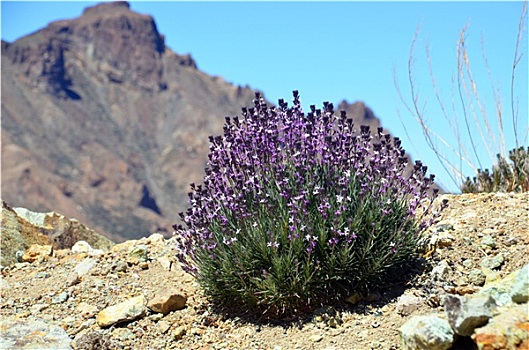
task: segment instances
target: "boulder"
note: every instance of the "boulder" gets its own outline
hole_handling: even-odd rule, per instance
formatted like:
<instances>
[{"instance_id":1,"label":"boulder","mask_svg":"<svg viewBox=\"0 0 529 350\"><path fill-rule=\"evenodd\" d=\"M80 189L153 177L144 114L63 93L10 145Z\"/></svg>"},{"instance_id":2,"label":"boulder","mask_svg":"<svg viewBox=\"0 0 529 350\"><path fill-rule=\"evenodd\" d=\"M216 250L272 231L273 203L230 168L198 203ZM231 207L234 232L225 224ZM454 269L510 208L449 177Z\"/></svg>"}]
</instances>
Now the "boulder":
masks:
<instances>
[{"instance_id":1,"label":"boulder","mask_svg":"<svg viewBox=\"0 0 529 350\"><path fill-rule=\"evenodd\" d=\"M494 350L505 349L516 350L529 349L529 314L528 303L523 304L516 304L503 308L499 314L489 320L487 325L476 329L472 337L479 350Z\"/></svg>"},{"instance_id":2,"label":"boulder","mask_svg":"<svg viewBox=\"0 0 529 350\"><path fill-rule=\"evenodd\" d=\"M473 332L475 328L486 324L490 317L492 317L496 305L494 300L491 296L477 295L464 296L448 295L444 299L444 308L450 325L456 334L463 336L470 336Z\"/></svg>"}]
</instances>

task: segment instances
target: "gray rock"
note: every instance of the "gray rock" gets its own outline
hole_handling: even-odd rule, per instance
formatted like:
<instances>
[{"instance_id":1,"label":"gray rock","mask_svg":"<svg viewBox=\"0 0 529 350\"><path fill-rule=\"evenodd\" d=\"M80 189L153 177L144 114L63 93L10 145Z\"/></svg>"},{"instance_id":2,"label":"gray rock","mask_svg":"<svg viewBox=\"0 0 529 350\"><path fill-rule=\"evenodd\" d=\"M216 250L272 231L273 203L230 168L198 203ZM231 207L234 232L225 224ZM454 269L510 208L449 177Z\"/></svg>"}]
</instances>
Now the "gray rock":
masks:
<instances>
[{"instance_id":1,"label":"gray rock","mask_svg":"<svg viewBox=\"0 0 529 350\"><path fill-rule=\"evenodd\" d=\"M401 338L401 346L403 350L446 350L451 348L454 340L454 332L447 321L435 315L429 315L427 316L416 316L407 321L399 330Z\"/></svg>"},{"instance_id":2,"label":"gray rock","mask_svg":"<svg viewBox=\"0 0 529 350\"><path fill-rule=\"evenodd\" d=\"M468 277L468 281L473 285L478 286L482 286L484 285L486 280L486 276L484 272L482 270L478 269L474 269L469 273Z\"/></svg>"},{"instance_id":3,"label":"gray rock","mask_svg":"<svg viewBox=\"0 0 529 350\"><path fill-rule=\"evenodd\" d=\"M35 274L35 278L49 278L51 276L50 273L44 271L40 271Z\"/></svg>"},{"instance_id":4,"label":"gray rock","mask_svg":"<svg viewBox=\"0 0 529 350\"><path fill-rule=\"evenodd\" d=\"M492 236L488 235L485 235L481 240L481 247L484 249L495 249L497 246L496 242Z\"/></svg>"},{"instance_id":5,"label":"gray rock","mask_svg":"<svg viewBox=\"0 0 529 350\"><path fill-rule=\"evenodd\" d=\"M512 301L516 303L525 303L529 301L529 264L526 264L517 274L514 283L512 287Z\"/></svg>"},{"instance_id":6,"label":"gray rock","mask_svg":"<svg viewBox=\"0 0 529 350\"><path fill-rule=\"evenodd\" d=\"M92 258L86 258L83 260L75 266L74 270L77 274L78 276L82 276L87 274L93 269L96 264L96 260Z\"/></svg>"},{"instance_id":7,"label":"gray rock","mask_svg":"<svg viewBox=\"0 0 529 350\"><path fill-rule=\"evenodd\" d=\"M126 272L128 267L128 265L125 261L121 260L115 261L112 265L113 270L117 272Z\"/></svg>"},{"instance_id":8,"label":"gray rock","mask_svg":"<svg viewBox=\"0 0 529 350\"><path fill-rule=\"evenodd\" d=\"M72 349L70 345L71 339L63 328L47 320L33 319L16 319L11 318L0 321L0 346L1 349L41 349L68 350Z\"/></svg>"},{"instance_id":9,"label":"gray rock","mask_svg":"<svg viewBox=\"0 0 529 350\"><path fill-rule=\"evenodd\" d=\"M444 308L450 325L456 334L463 336L469 336L473 333L475 328L486 324L489 318L493 316L493 312L497 305L492 297L483 295L460 296L454 295L446 295L444 299Z\"/></svg>"},{"instance_id":10,"label":"gray rock","mask_svg":"<svg viewBox=\"0 0 529 350\"><path fill-rule=\"evenodd\" d=\"M491 269L491 270L495 269L499 267L503 264L504 260L503 254L499 254L493 257L486 257L481 260L480 265L483 268Z\"/></svg>"},{"instance_id":11,"label":"gray rock","mask_svg":"<svg viewBox=\"0 0 529 350\"><path fill-rule=\"evenodd\" d=\"M63 292L57 295L52 298L52 304L60 304L66 302L69 296L67 292L65 291L63 291Z\"/></svg>"},{"instance_id":12,"label":"gray rock","mask_svg":"<svg viewBox=\"0 0 529 350\"><path fill-rule=\"evenodd\" d=\"M441 260L438 264L438 265L433 268L431 272L431 275L434 280L443 280L449 272L451 269L447 261L445 260Z\"/></svg>"},{"instance_id":13,"label":"gray rock","mask_svg":"<svg viewBox=\"0 0 529 350\"><path fill-rule=\"evenodd\" d=\"M411 314L419 308L422 302L420 298L413 295L405 294L401 296L398 299L396 306L396 312L402 316L406 316Z\"/></svg>"}]
</instances>

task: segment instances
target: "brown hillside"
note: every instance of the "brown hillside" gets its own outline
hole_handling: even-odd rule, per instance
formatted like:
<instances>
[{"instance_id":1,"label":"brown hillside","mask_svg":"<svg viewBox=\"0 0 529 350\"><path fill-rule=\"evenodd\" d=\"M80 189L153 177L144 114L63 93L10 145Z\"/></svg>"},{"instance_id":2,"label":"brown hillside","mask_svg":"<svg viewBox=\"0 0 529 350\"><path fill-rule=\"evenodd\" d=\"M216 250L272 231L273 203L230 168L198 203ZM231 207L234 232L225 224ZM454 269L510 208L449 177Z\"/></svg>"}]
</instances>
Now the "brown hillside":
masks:
<instances>
[{"instance_id":1,"label":"brown hillside","mask_svg":"<svg viewBox=\"0 0 529 350\"><path fill-rule=\"evenodd\" d=\"M2 196L10 206L22 206L34 211L53 211L75 218L116 241L139 238L156 231L170 235L171 225L186 208L189 183L201 181L208 151L208 136L221 134L225 115L238 115L241 107L253 105L254 91L247 87L233 86L219 77L212 77L200 71L191 56L177 54L167 47L151 16L132 12L127 2L110 2L87 8L79 18L52 22L45 28L11 43L2 42ZM363 103L349 104L343 102L337 109L344 109L360 124L368 122L374 126L381 123Z\"/></svg>"}]
</instances>

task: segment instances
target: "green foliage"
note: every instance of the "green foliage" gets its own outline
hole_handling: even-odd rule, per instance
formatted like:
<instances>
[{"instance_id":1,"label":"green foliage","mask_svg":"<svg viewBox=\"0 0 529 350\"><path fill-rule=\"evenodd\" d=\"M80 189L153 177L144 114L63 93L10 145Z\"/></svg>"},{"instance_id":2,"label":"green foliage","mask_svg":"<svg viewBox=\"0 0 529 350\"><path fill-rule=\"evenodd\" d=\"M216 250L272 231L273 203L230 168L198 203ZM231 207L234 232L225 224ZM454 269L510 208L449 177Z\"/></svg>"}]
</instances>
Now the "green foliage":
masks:
<instances>
[{"instance_id":1,"label":"green foliage","mask_svg":"<svg viewBox=\"0 0 529 350\"><path fill-rule=\"evenodd\" d=\"M483 170L479 169L476 177L472 179L468 177L461 187L461 192L466 193L495 192L525 192L529 191L529 146L526 151L523 147L509 151L510 164L502 155L497 154L497 164L493 166L492 173L487 169Z\"/></svg>"},{"instance_id":2,"label":"green foliage","mask_svg":"<svg viewBox=\"0 0 529 350\"><path fill-rule=\"evenodd\" d=\"M420 233L432 223L431 206L437 190L430 191L435 176L426 176L427 168L417 161L411 172L407 170L408 161L398 139L382 133L382 127L373 135L367 125L356 131L344 112L336 117L331 104L326 103L323 110L312 109L306 116L302 111L296 91L291 109L280 99L279 107L268 108L258 95L253 109L243 109L243 120L227 118L223 137L211 138L210 155L203 186L192 185L189 211L180 215L186 226L176 225L178 259L184 268L195 276L207 295L214 301L268 317L281 317L299 313L348 296L351 292L383 287L389 283L400 280L414 260L421 241Z\"/></svg>"}]
</instances>

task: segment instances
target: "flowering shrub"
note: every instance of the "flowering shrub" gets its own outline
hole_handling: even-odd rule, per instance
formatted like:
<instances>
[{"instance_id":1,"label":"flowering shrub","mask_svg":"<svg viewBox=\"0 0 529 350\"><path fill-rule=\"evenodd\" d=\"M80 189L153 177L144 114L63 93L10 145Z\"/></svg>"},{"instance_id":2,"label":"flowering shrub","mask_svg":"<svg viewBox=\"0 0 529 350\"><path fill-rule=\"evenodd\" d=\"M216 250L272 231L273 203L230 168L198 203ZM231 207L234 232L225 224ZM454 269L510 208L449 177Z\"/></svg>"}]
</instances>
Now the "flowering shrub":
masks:
<instances>
[{"instance_id":1,"label":"flowering shrub","mask_svg":"<svg viewBox=\"0 0 529 350\"><path fill-rule=\"evenodd\" d=\"M185 225L175 225L179 261L186 270L195 276L207 295L213 299L237 306L252 313L262 313L272 317L291 315L345 296L349 293L375 286L380 287L401 275L403 268L414 259L420 240L420 233L431 224L432 203L437 191L429 198L434 176L426 177L426 168L418 160L410 174L404 175L408 161L398 139L382 133L381 127L373 137L368 126L362 126L360 132L354 129L352 120L346 117L345 112L335 116L332 104L324 103L324 110L318 110L311 106L311 112L305 115L301 108L298 94L295 90L293 107L279 99L279 107L269 108L257 93L254 108L243 109L242 118L226 118L223 136L210 137L210 154L203 185L191 184L190 209L180 215Z\"/></svg>"}]
</instances>

